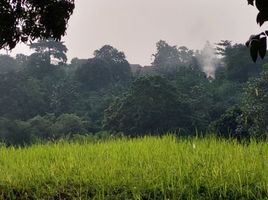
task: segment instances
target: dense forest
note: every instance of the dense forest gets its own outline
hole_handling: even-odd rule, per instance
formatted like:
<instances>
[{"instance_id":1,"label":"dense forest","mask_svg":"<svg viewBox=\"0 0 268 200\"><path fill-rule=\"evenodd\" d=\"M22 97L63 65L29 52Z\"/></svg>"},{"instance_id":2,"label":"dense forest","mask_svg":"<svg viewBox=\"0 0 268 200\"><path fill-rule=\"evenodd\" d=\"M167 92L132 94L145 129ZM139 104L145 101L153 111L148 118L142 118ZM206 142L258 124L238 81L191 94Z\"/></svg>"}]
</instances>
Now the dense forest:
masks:
<instances>
[{"instance_id":1,"label":"dense forest","mask_svg":"<svg viewBox=\"0 0 268 200\"><path fill-rule=\"evenodd\" d=\"M109 135L142 136L146 134L159 135L168 132L183 136L214 134L227 138L232 137L239 139L252 137L265 138L268 127L268 58L253 63L244 44L234 44L229 41L221 41L213 46L208 42L202 50L191 50L184 46L178 47L161 40L156 45L156 52L150 66L142 66L128 62L124 53L109 45L104 46L94 52L94 57L87 59L74 58L68 64L66 54L68 50L64 43L51 40L41 40L30 45L30 48L35 52L30 55L17 54L15 58L8 55L0 55L0 140L9 145L20 145L29 144L39 141L49 141L64 138L71 138L89 136L103 137Z\"/></svg>"}]
</instances>

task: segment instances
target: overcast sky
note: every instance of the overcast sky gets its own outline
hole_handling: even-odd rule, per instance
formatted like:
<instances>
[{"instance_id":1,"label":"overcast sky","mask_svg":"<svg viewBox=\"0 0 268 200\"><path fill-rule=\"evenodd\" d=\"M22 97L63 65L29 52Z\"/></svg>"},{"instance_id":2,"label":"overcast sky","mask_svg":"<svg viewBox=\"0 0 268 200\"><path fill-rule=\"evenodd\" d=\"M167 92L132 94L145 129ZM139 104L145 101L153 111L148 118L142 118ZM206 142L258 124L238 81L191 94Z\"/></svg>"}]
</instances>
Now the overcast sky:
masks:
<instances>
[{"instance_id":1,"label":"overcast sky","mask_svg":"<svg viewBox=\"0 0 268 200\"><path fill-rule=\"evenodd\" d=\"M124 52L129 62L134 64L138 63L144 65L151 63L151 56L155 51L155 43L161 39L173 45L183 46L184 45L192 49L201 49L207 40L213 43L225 39L231 40L235 42L245 42L251 34L260 32L260 28L256 25L256 15L257 11L253 6L248 6L246 0L76 0L76 6L75 11L69 22L67 34L64 38L65 43L69 50L68 55L69 60L74 57L85 58L91 57L94 50L98 49L105 44L109 44ZM11 54L25 51L25 47L19 45Z\"/></svg>"}]
</instances>

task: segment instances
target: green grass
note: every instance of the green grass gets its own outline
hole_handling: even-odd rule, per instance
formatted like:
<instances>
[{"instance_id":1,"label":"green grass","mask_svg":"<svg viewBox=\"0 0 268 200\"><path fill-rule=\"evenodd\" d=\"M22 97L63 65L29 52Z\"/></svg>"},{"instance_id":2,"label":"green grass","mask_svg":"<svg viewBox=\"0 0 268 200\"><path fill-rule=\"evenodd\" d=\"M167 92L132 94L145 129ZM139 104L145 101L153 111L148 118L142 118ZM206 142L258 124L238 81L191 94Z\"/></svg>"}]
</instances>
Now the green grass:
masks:
<instances>
[{"instance_id":1,"label":"green grass","mask_svg":"<svg viewBox=\"0 0 268 200\"><path fill-rule=\"evenodd\" d=\"M195 139L186 139L178 140L170 135L162 138L152 137L137 139L120 139L104 142L83 144L62 142L57 144L37 145L25 148L11 148L1 147L0 152L0 199L268 199L268 144L252 142L248 145L242 145L232 141L220 140L215 138Z\"/></svg>"}]
</instances>

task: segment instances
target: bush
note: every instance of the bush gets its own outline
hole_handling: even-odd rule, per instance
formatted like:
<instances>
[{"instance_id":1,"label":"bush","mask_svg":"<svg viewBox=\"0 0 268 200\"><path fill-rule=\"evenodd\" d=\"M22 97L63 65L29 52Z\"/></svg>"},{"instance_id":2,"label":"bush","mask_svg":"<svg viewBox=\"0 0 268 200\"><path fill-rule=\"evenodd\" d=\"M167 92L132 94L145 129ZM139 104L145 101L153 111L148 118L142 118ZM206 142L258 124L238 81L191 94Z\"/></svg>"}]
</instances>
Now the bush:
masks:
<instances>
[{"instance_id":1,"label":"bush","mask_svg":"<svg viewBox=\"0 0 268 200\"><path fill-rule=\"evenodd\" d=\"M84 125L84 121L81 118L74 114L63 114L57 118L53 126L52 127L52 131L53 135L55 138L66 137L67 135L71 136L75 134L85 134L87 131Z\"/></svg>"},{"instance_id":2,"label":"bush","mask_svg":"<svg viewBox=\"0 0 268 200\"><path fill-rule=\"evenodd\" d=\"M24 145L29 144L33 141L33 137L32 136L28 131L29 126L30 126L28 122L25 122L17 120L12 120L4 118L1 118L0 121L0 139L8 145Z\"/></svg>"},{"instance_id":3,"label":"bush","mask_svg":"<svg viewBox=\"0 0 268 200\"><path fill-rule=\"evenodd\" d=\"M37 116L29 120L28 121L30 126L29 129L29 133L35 137L35 138L42 139L48 139L53 137L52 133L52 129L51 128L53 124L53 122L51 116L47 116L41 117L42 116Z\"/></svg>"}]
</instances>

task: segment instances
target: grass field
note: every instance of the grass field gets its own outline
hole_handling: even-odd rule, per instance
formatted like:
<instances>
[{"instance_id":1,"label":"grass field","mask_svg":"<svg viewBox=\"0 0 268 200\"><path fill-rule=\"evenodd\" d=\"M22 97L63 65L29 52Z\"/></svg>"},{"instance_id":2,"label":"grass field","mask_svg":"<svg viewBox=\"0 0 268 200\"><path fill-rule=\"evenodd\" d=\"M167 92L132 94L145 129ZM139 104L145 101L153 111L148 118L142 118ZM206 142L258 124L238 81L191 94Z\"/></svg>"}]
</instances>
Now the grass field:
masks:
<instances>
[{"instance_id":1,"label":"grass field","mask_svg":"<svg viewBox=\"0 0 268 200\"><path fill-rule=\"evenodd\" d=\"M260 143L252 142L248 145L242 145L232 141L219 140L214 138L196 139L185 139L179 140L171 136L166 136L162 138L150 137L138 139L120 139L97 143L73 143L61 142L57 144L37 145L25 148L11 148L1 147L0 152L0 199L268 199L268 143Z\"/></svg>"}]
</instances>

